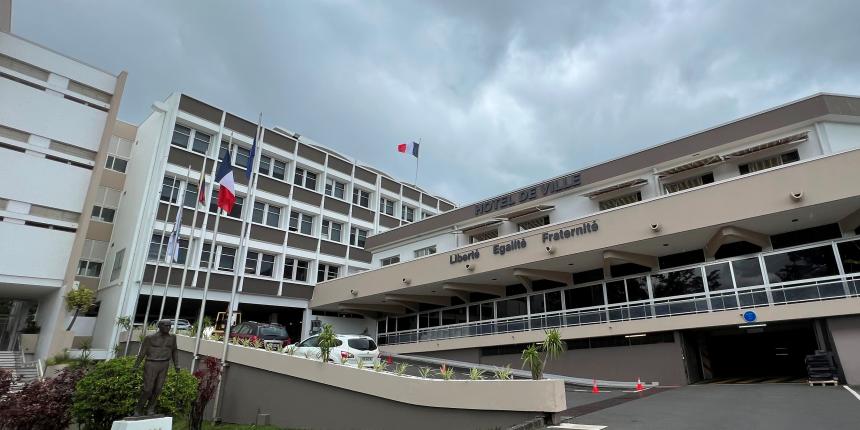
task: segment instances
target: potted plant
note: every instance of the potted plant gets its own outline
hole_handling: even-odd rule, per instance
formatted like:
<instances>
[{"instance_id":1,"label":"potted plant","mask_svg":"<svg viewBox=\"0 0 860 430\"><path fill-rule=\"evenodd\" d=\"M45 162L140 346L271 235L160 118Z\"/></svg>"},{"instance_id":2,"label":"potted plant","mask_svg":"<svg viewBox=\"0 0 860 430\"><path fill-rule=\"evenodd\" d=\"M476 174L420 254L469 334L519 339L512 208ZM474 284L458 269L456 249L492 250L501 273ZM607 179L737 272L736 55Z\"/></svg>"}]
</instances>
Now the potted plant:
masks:
<instances>
[{"instance_id":1,"label":"potted plant","mask_svg":"<svg viewBox=\"0 0 860 430\"><path fill-rule=\"evenodd\" d=\"M35 352L39 337L40 327L32 320L27 322L27 326L20 331L20 336L19 345L22 352L28 354L34 354Z\"/></svg>"}]
</instances>

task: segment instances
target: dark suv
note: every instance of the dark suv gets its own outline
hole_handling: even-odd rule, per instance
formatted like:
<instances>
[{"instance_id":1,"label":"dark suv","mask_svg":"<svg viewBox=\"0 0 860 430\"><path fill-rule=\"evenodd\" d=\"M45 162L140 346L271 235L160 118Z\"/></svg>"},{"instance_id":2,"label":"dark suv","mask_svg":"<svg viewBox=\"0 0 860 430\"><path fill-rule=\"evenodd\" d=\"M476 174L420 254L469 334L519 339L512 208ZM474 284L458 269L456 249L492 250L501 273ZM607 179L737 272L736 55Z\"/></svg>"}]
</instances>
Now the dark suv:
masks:
<instances>
[{"instance_id":1,"label":"dark suv","mask_svg":"<svg viewBox=\"0 0 860 430\"><path fill-rule=\"evenodd\" d=\"M289 345L291 340L284 326L276 323L263 323L248 321L234 326L231 330L230 338L248 339L252 341L259 340L268 343L279 343L282 345Z\"/></svg>"}]
</instances>

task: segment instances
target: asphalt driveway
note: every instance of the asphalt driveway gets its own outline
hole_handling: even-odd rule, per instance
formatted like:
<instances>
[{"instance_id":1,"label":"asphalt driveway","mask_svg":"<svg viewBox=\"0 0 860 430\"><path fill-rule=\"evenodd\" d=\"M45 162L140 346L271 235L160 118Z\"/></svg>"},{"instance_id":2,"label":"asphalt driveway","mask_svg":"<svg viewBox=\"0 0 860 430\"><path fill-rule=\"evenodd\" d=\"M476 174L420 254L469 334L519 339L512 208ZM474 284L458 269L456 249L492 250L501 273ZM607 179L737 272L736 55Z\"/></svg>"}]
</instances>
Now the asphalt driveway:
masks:
<instances>
[{"instance_id":1,"label":"asphalt driveway","mask_svg":"<svg viewBox=\"0 0 860 430\"><path fill-rule=\"evenodd\" d=\"M602 408L594 408L595 404L576 407L579 402L573 399L584 397L579 395L568 396L569 414L574 417L564 421L568 423L606 426L606 430L652 430L682 429L686 430L743 429L789 429L806 430L812 429L853 430L860 428L860 400L843 387L810 387L805 384L760 384L716 385L695 385L679 388L656 391L640 398L623 401L615 396L607 396Z\"/></svg>"}]
</instances>

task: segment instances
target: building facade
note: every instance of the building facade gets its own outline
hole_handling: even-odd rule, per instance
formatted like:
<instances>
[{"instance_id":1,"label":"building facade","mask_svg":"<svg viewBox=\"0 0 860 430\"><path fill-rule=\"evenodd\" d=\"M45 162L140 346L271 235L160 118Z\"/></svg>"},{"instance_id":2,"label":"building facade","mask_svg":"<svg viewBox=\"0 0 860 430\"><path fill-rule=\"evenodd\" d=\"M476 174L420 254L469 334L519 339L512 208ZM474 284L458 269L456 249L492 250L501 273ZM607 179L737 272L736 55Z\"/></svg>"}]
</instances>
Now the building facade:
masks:
<instances>
[{"instance_id":1,"label":"building facade","mask_svg":"<svg viewBox=\"0 0 860 430\"><path fill-rule=\"evenodd\" d=\"M133 127L116 120L126 78L125 71L117 75L100 70L11 34L11 2L3 2L0 7L4 32L0 32L0 159L3 165L0 178L6 185L0 193L0 236L4 240L0 252L0 349L20 348L18 333L25 325L38 326L38 342L22 349L41 358L72 347L76 336L88 336L93 327L83 318L67 331L70 317L64 302L64 295L72 288L97 288L97 283L77 275L99 273L106 252L110 230L94 220L94 205L108 205L107 188L123 188L112 163L118 158L117 135L134 135Z\"/></svg>"},{"instance_id":2,"label":"building facade","mask_svg":"<svg viewBox=\"0 0 860 430\"><path fill-rule=\"evenodd\" d=\"M370 253L364 250L366 237L454 209L452 202L428 193L280 127L264 128L258 144L259 170L252 202L247 200L251 191L245 169L258 124L179 93L154 104L154 112L139 125L123 194L136 197L124 199L116 217L108 264L116 270L101 275L99 318L93 336L95 348L106 349L116 342L118 329L114 322L118 316L134 317L135 322L175 316L179 304L179 317L196 323L206 283L209 255L213 258L205 314L215 319L218 312L226 312L234 282L239 292L237 309L245 320L283 323L294 340L307 335L311 320L336 319L346 326L362 319L339 311L312 316L307 304L317 283L372 268ZM217 242L213 248L217 187L212 185L216 163L229 148L236 182L237 202L230 214L219 219ZM183 210L179 260L166 264L167 245L178 211ZM207 206L200 205L195 222L194 210L201 175L206 176ZM239 247L243 216L249 220L247 254L242 256ZM367 325L354 323L353 328L361 332Z\"/></svg>"},{"instance_id":3,"label":"building facade","mask_svg":"<svg viewBox=\"0 0 860 430\"><path fill-rule=\"evenodd\" d=\"M326 282L315 288L311 309L360 313L377 325L379 342L387 352L424 355L497 365L520 364L519 354L527 344L540 341L546 328L559 328L570 349L563 359L549 364L546 372L601 379L658 381L670 385L731 378L789 380L805 376L804 356L820 350L832 353L842 378L849 383L860 383L860 193L855 185L860 179L860 98L820 94L454 210L445 214L374 235L366 241L375 269Z\"/></svg>"}]
</instances>

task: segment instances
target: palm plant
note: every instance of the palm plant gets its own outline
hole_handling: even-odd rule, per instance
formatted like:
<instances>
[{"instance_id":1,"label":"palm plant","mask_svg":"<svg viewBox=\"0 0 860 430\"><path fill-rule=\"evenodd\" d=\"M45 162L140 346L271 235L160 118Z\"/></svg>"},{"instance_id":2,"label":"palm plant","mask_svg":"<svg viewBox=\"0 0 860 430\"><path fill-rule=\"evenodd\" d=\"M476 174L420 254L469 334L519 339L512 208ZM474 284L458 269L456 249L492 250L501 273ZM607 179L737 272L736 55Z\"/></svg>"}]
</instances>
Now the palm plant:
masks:
<instances>
[{"instance_id":1,"label":"palm plant","mask_svg":"<svg viewBox=\"0 0 860 430\"><path fill-rule=\"evenodd\" d=\"M433 370L429 367L420 367L419 369L419 373L422 378L429 378L432 371Z\"/></svg>"},{"instance_id":2,"label":"palm plant","mask_svg":"<svg viewBox=\"0 0 860 430\"><path fill-rule=\"evenodd\" d=\"M500 380L507 380L512 379L512 371L510 367L510 365L507 365L503 368L497 369L495 372L496 378Z\"/></svg>"},{"instance_id":3,"label":"palm plant","mask_svg":"<svg viewBox=\"0 0 860 430\"><path fill-rule=\"evenodd\" d=\"M365 359L364 359L360 357L356 359L356 367L359 369L363 369L364 367Z\"/></svg>"},{"instance_id":4,"label":"palm plant","mask_svg":"<svg viewBox=\"0 0 860 430\"><path fill-rule=\"evenodd\" d=\"M450 368L445 365L444 365L440 368L439 373L440 377L444 380L449 380L453 379L454 373L454 372L453 368Z\"/></svg>"},{"instance_id":5,"label":"palm plant","mask_svg":"<svg viewBox=\"0 0 860 430\"><path fill-rule=\"evenodd\" d=\"M323 362L328 362L329 358L330 352L336 345L337 340L331 324L325 324L322 331L318 337L318 343L320 350L320 357Z\"/></svg>"},{"instance_id":6,"label":"palm plant","mask_svg":"<svg viewBox=\"0 0 860 430\"><path fill-rule=\"evenodd\" d=\"M540 356L538 345L532 344L522 351L521 358L523 362L523 367L528 366L532 375L532 379L537 380L542 379L543 366L544 364Z\"/></svg>"},{"instance_id":7,"label":"palm plant","mask_svg":"<svg viewBox=\"0 0 860 430\"><path fill-rule=\"evenodd\" d=\"M374 362L373 369L374 367L374 371L379 372L385 371L387 367L387 363L386 362L382 360L377 360L379 361Z\"/></svg>"},{"instance_id":8,"label":"palm plant","mask_svg":"<svg viewBox=\"0 0 860 430\"><path fill-rule=\"evenodd\" d=\"M469 374L470 380L481 380L485 379L485 371L477 368L471 368Z\"/></svg>"},{"instance_id":9,"label":"palm plant","mask_svg":"<svg viewBox=\"0 0 860 430\"><path fill-rule=\"evenodd\" d=\"M545 340L539 344L533 344L524 349L522 353L523 366L529 366L533 379L538 380L542 378L544 367L546 363L550 359L557 359L566 349L566 343L561 339L560 334L556 328L545 331ZM540 356L540 352L544 353L543 357Z\"/></svg>"},{"instance_id":10,"label":"palm plant","mask_svg":"<svg viewBox=\"0 0 860 430\"><path fill-rule=\"evenodd\" d=\"M398 376L402 376L410 365L406 363L398 363L396 367L396 373Z\"/></svg>"}]
</instances>

